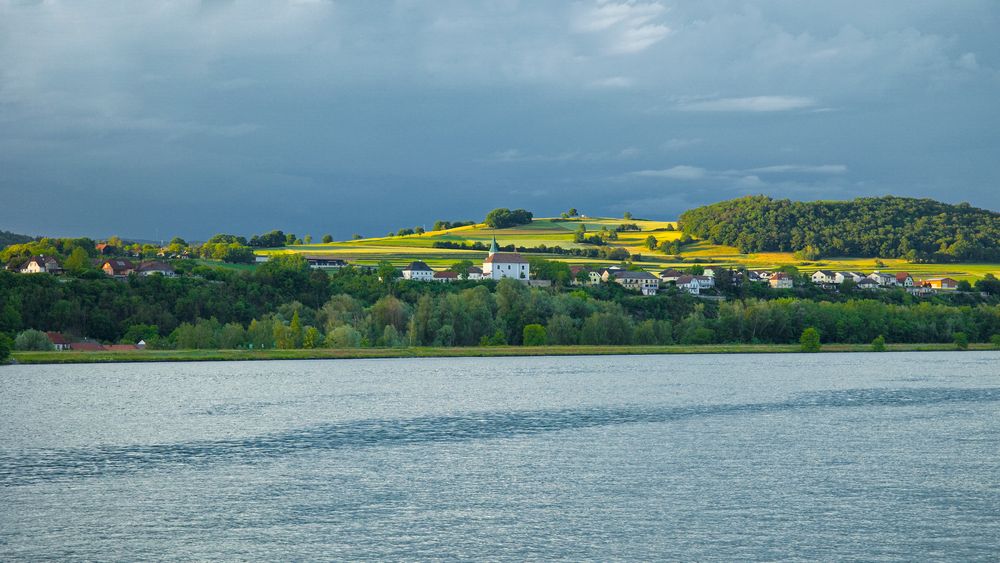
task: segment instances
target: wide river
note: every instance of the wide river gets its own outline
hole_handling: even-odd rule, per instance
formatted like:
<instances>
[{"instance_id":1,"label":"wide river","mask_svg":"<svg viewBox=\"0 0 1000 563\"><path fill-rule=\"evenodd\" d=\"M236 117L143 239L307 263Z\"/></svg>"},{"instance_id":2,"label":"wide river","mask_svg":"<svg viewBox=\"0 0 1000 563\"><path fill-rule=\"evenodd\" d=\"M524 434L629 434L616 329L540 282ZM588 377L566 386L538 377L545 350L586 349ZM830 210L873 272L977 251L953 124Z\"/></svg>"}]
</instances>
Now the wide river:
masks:
<instances>
[{"instance_id":1,"label":"wide river","mask_svg":"<svg viewBox=\"0 0 1000 563\"><path fill-rule=\"evenodd\" d=\"M1000 559L1000 352L954 353L577 357L27 366L0 367L0 560L276 559L647 560L991 560Z\"/></svg>"}]
</instances>

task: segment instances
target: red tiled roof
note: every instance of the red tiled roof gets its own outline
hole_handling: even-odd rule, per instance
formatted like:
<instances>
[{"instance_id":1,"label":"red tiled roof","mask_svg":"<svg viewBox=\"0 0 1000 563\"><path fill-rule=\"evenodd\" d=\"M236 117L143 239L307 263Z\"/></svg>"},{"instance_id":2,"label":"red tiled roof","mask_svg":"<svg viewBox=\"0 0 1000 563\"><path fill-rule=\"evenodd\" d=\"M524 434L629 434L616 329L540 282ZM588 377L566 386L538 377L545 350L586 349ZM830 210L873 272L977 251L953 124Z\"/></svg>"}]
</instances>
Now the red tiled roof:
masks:
<instances>
[{"instance_id":1,"label":"red tiled roof","mask_svg":"<svg viewBox=\"0 0 1000 563\"><path fill-rule=\"evenodd\" d=\"M132 270L134 269L134 265L131 261L123 259L115 259L111 260L107 260L101 265L103 270L104 265L110 265L112 271L117 273L121 271Z\"/></svg>"},{"instance_id":2,"label":"red tiled roof","mask_svg":"<svg viewBox=\"0 0 1000 563\"><path fill-rule=\"evenodd\" d=\"M898 272L900 273L896 273L895 277L897 281L902 282L906 280L909 276L909 274L905 272Z\"/></svg>"},{"instance_id":3,"label":"red tiled roof","mask_svg":"<svg viewBox=\"0 0 1000 563\"><path fill-rule=\"evenodd\" d=\"M55 345L63 345L70 344L70 341L62 334L58 332L50 331L45 333L51 342Z\"/></svg>"},{"instance_id":4,"label":"red tiled roof","mask_svg":"<svg viewBox=\"0 0 1000 563\"><path fill-rule=\"evenodd\" d=\"M114 345L108 345L103 347L104 350L111 351L132 351L140 349L136 345L126 344L116 344Z\"/></svg>"},{"instance_id":5,"label":"red tiled roof","mask_svg":"<svg viewBox=\"0 0 1000 563\"><path fill-rule=\"evenodd\" d=\"M446 270L444 271L438 271L434 273L433 277L439 279L457 279L458 275L455 271Z\"/></svg>"},{"instance_id":6,"label":"red tiled roof","mask_svg":"<svg viewBox=\"0 0 1000 563\"><path fill-rule=\"evenodd\" d=\"M104 351L104 346L99 343L95 342L76 342L70 344L70 349L76 351Z\"/></svg>"},{"instance_id":7,"label":"red tiled roof","mask_svg":"<svg viewBox=\"0 0 1000 563\"><path fill-rule=\"evenodd\" d=\"M522 263L526 264L527 260L523 259L519 253L510 253L498 252L487 257L484 263Z\"/></svg>"}]
</instances>

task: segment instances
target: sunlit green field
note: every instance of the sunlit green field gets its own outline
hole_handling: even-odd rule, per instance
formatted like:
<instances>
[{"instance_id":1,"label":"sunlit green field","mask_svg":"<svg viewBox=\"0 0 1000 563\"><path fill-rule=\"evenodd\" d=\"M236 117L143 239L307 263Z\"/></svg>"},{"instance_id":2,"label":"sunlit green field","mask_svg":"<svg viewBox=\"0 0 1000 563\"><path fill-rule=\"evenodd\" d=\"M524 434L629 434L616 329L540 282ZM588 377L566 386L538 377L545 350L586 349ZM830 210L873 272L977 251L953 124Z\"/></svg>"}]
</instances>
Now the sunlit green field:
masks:
<instances>
[{"instance_id":1,"label":"sunlit green field","mask_svg":"<svg viewBox=\"0 0 1000 563\"><path fill-rule=\"evenodd\" d=\"M321 244L300 245L260 251L263 255L278 252L295 252L336 257L358 264L374 264L384 260L400 267L414 260L423 260L435 269L444 268L462 260L481 262L486 255L485 251L432 248L436 241L472 244L478 242L488 245L495 235L501 245L532 247L593 248L593 246L573 242L574 231L583 223L589 233L595 233L605 226L611 229L624 223L636 223L643 230L618 233L619 238L610 245L625 248L641 257L636 263L652 272L669 267L686 268L695 264L740 265L755 269L771 269L792 264L807 274L819 269L870 272L877 269L890 272L905 271L916 277L948 276L957 279L978 279L988 272L1000 277L1000 264L912 264L898 259L882 259L884 266L877 266L874 258L855 258L849 257L827 258L812 262L798 260L790 253L770 253L742 254L734 247L713 245L700 241L684 246L680 258L649 250L644 246L647 236L652 235L659 241L672 241L682 236L678 230L667 230L668 226L677 227L675 222L662 221L595 218L564 220L540 217L530 224L513 228L492 230L481 224L415 235L370 238ZM546 254L540 256L573 264L607 265L612 262L574 256Z\"/></svg>"}]
</instances>

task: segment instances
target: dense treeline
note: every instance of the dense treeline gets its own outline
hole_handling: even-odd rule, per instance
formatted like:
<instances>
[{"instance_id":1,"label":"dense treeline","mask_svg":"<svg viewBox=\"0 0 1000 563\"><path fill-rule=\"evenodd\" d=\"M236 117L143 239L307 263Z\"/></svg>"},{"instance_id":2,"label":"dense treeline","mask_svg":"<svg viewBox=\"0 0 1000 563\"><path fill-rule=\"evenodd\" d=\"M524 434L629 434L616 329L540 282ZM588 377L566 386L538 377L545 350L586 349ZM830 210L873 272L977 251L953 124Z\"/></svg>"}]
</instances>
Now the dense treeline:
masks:
<instances>
[{"instance_id":1,"label":"dense treeline","mask_svg":"<svg viewBox=\"0 0 1000 563\"><path fill-rule=\"evenodd\" d=\"M512 244L498 246L501 252L533 253L577 256L610 260L640 260L642 255L631 255L627 249L620 247L584 248L564 248L560 246L548 246L543 244L532 247L516 246ZM431 248L440 248L483 251L489 248L486 244L477 241L473 243L446 241L434 241Z\"/></svg>"},{"instance_id":2,"label":"dense treeline","mask_svg":"<svg viewBox=\"0 0 1000 563\"><path fill-rule=\"evenodd\" d=\"M0 251L10 245L27 243L37 239L34 237L13 233L14 232L0 230Z\"/></svg>"},{"instance_id":3,"label":"dense treeline","mask_svg":"<svg viewBox=\"0 0 1000 563\"><path fill-rule=\"evenodd\" d=\"M470 220L468 221L453 221L437 220L433 225L432 231L438 231L456 228L460 227L467 226L475 225L475 222Z\"/></svg>"},{"instance_id":4,"label":"dense treeline","mask_svg":"<svg viewBox=\"0 0 1000 563\"><path fill-rule=\"evenodd\" d=\"M636 295L613 283L583 288L531 288L512 280L442 284L395 280L386 264L372 272L347 268L332 274L310 269L300 256L282 256L250 272L198 267L182 278L133 277L124 282L100 277L64 277L0 273L0 331L10 340L27 329L60 331L110 342L146 340L152 347L204 348L233 347L273 348L429 345L448 346L546 344L620 345L624 344L795 343L806 327L816 327L824 342L870 342L881 334L890 342L951 342L958 331L975 341L986 341L1000 332L1000 307L995 299L960 294L921 302L903 293L820 302L762 288L753 297L708 303L673 289L652 298Z\"/></svg>"},{"instance_id":5,"label":"dense treeline","mask_svg":"<svg viewBox=\"0 0 1000 563\"><path fill-rule=\"evenodd\" d=\"M743 252L776 251L795 251L814 259L820 255L904 258L913 262L930 261L1000 261L1000 213L972 207L967 204L950 205L932 200L895 197L861 198L850 201L795 202L788 200L777 200L764 196L749 196L700 207L684 212L680 219L684 231L713 243L735 246Z\"/></svg>"},{"instance_id":6,"label":"dense treeline","mask_svg":"<svg viewBox=\"0 0 1000 563\"><path fill-rule=\"evenodd\" d=\"M44 255L62 258L70 256L79 249L78 256L81 251L85 257L91 257L96 255L95 242L89 238L83 237L81 238L50 238L32 239L24 242L11 244L0 250L0 266L7 264L17 265L35 255Z\"/></svg>"}]
</instances>

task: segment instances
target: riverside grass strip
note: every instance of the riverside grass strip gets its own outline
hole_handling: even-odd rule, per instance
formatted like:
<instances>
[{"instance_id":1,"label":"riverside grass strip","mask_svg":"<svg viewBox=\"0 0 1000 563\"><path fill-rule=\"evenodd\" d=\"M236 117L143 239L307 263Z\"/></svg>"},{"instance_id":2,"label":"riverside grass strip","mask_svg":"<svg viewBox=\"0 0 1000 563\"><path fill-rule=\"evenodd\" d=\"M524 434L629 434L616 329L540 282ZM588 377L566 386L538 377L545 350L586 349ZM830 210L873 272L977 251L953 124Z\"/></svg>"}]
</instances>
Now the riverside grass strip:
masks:
<instances>
[{"instance_id":1,"label":"riverside grass strip","mask_svg":"<svg viewBox=\"0 0 1000 563\"><path fill-rule=\"evenodd\" d=\"M800 353L800 346L796 344L718 344L714 345L616 346L561 346L441 347L369 348L272 350L154 350L75 352L70 351L14 352L11 359L20 364L56 364L158 362L287 360L466 357L571 356L608 355L734 354L771 353ZM887 344L887 352L957 351L953 343ZM824 344L820 353L851 353L872 351L871 344ZM968 349L974 351L995 351L996 347L987 343L971 343Z\"/></svg>"}]
</instances>

